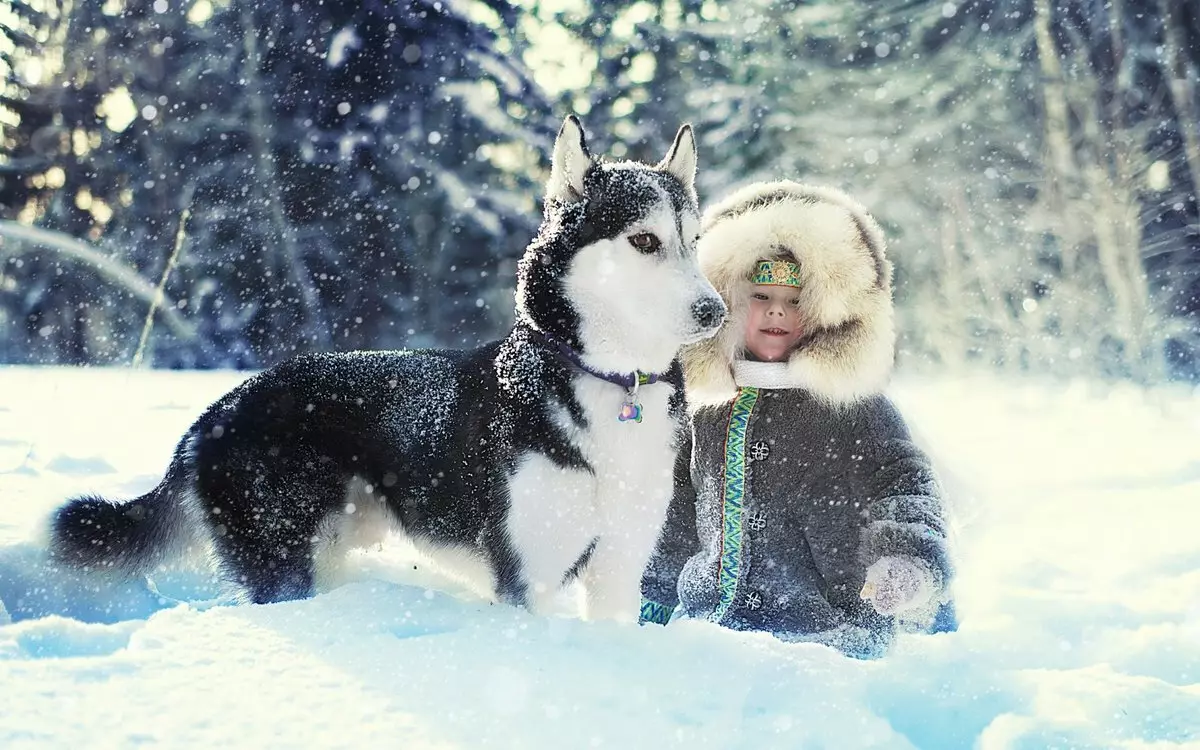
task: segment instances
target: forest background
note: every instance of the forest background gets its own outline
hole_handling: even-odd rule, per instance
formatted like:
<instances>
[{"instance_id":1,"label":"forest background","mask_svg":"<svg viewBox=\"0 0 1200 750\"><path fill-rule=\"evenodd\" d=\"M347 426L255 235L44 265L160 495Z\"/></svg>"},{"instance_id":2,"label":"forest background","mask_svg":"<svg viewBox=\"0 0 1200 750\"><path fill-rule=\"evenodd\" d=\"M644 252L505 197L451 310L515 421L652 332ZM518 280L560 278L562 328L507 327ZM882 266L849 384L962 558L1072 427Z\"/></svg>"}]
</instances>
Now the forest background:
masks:
<instances>
[{"instance_id":1,"label":"forest background","mask_svg":"<svg viewBox=\"0 0 1200 750\"><path fill-rule=\"evenodd\" d=\"M650 0L621 4L575 0L357 0L4 0L0 13L0 363L139 364L173 368L259 368L301 351L471 345L496 337L512 323L515 263L536 229L551 142L564 113L580 115L596 153L657 162L681 121L697 127L703 205L752 180L788 178L842 187L868 206L886 228L896 272L901 367L1131 380L1200 380L1200 6L1181 0L774 1Z\"/></svg>"}]
</instances>

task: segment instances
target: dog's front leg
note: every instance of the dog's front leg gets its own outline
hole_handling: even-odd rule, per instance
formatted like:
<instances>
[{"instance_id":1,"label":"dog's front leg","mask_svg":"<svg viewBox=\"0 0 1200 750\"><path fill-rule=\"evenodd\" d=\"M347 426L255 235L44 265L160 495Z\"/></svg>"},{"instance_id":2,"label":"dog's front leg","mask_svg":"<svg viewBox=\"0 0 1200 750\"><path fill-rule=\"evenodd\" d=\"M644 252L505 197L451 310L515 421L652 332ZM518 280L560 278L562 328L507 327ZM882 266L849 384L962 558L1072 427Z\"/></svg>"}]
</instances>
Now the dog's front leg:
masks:
<instances>
[{"instance_id":1,"label":"dog's front leg","mask_svg":"<svg viewBox=\"0 0 1200 750\"><path fill-rule=\"evenodd\" d=\"M647 561L646 556L630 554L623 544L613 544L611 539L602 539L597 545L584 575L586 611L586 617L590 620L606 619L627 622L637 622L640 607L640 580Z\"/></svg>"},{"instance_id":2,"label":"dog's front leg","mask_svg":"<svg viewBox=\"0 0 1200 750\"><path fill-rule=\"evenodd\" d=\"M602 529L593 553L583 574L587 618L637 622L641 601L640 585L642 576L658 540L665 518L670 495L669 473L657 478L647 473L637 481L611 482L599 488L597 507Z\"/></svg>"},{"instance_id":3,"label":"dog's front leg","mask_svg":"<svg viewBox=\"0 0 1200 750\"><path fill-rule=\"evenodd\" d=\"M590 473L560 466L540 454L532 453L524 457L509 484L509 506L505 527L505 535L519 563L520 590L525 604L537 615L553 610L559 592L565 584L565 574L578 563L596 535L597 524L590 500L592 482Z\"/></svg>"},{"instance_id":4,"label":"dog's front leg","mask_svg":"<svg viewBox=\"0 0 1200 750\"><path fill-rule=\"evenodd\" d=\"M656 542L661 524L648 524L629 529L616 529L604 534L598 541L583 576L585 587L586 617L591 620L606 619L627 622L637 622L641 601L640 587L642 576Z\"/></svg>"}]
</instances>

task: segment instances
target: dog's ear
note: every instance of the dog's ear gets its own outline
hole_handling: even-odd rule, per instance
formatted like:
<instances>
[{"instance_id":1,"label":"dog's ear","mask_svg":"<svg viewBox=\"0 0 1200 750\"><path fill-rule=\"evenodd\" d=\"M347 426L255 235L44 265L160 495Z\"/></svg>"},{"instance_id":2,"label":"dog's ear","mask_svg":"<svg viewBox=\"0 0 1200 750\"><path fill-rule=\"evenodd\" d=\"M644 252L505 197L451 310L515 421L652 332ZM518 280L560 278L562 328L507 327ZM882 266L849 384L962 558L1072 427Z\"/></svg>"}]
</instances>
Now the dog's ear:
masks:
<instances>
[{"instance_id":1,"label":"dog's ear","mask_svg":"<svg viewBox=\"0 0 1200 750\"><path fill-rule=\"evenodd\" d=\"M569 115L564 121L556 139L552 159L551 172L546 191L546 201L555 200L566 203L573 203L581 200L584 194L584 177L592 161L586 142L582 126L574 115Z\"/></svg>"},{"instance_id":2,"label":"dog's ear","mask_svg":"<svg viewBox=\"0 0 1200 750\"><path fill-rule=\"evenodd\" d=\"M679 180L689 192L694 192L694 182L697 169L697 149L693 131L690 124L684 124L680 128L667 155L657 167L666 171Z\"/></svg>"}]
</instances>

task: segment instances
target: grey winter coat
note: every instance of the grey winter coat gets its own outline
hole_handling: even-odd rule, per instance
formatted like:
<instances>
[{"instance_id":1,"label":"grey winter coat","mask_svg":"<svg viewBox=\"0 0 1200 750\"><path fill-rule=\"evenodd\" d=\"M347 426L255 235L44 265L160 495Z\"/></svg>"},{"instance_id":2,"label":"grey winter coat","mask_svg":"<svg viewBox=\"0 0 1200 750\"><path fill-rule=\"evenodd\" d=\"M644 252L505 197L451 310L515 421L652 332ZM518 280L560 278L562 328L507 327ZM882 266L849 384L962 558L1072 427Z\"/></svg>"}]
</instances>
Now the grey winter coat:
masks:
<instances>
[{"instance_id":1,"label":"grey winter coat","mask_svg":"<svg viewBox=\"0 0 1200 750\"><path fill-rule=\"evenodd\" d=\"M927 459L912 443L897 409L883 395L863 400L849 407L832 407L800 389L745 388L729 406L703 408L693 416L690 457L680 466L679 490L670 509L659 547L644 577L643 594L649 604L642 610L646 619L662 621L679 604L682 615L715 621L737 630L766 630L789 638L826 633L840 648L869 653L886 644L896 625L859 598L868 565L886 555L907 555L927 561L941 592L950 578L939 485ZM940 621L925 624L928 629L946 629L951 614L944 604ZM744 467L740 499L735 486L739 463Z\"/></svg>"},{"instance_id":2,"label":"grey winter coat","mask_svg":"<svg viewBox=\"0 0 1200 750\"><path fill-rule=\"evenodd\" d=\"M948 589L952 575L940 485L927 457L913 443L901 415L881 392L891 371L893 339L890 276L880 231L864 210L843 194L787 182L743 190L709 212L699 248L701 265L731 309L731 320L717 337L684 353L685 371L693 415L676 474L677 490L658 546L643 579L643 621L665 622L673 616L707 619L737 630L766 630L786 639L824 641L858 657L876 655L886 647L899 624L859 598L868 567L883 556L908 556L924 562L936 594L928 610L903 615L905 628L934 631L954 628ZM787 363L738 362L748 275L757 260L778 247L787 247L800 262L804 286L799 296L808 331Z\"/></svg>"}]
</instances>

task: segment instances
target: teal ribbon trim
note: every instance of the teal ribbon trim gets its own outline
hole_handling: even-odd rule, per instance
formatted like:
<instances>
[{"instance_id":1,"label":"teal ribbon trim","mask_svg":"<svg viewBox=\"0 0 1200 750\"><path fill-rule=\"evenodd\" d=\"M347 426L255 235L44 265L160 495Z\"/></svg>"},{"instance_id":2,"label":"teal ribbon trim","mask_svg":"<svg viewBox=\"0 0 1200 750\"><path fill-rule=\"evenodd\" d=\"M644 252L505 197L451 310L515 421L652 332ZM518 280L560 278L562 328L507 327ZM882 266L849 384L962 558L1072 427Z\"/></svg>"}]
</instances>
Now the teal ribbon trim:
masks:
<instances>
[{"instance_id":1,"label":"teal ribbon trim","mask_svg":"<svg viewBox=\"0 0 1200 750\"><path fill-rule=\"evenodd\" d=\"M643 598L641 604L639 622L648 622L662 625L666 625L669 621L674 611L674 607L669 607L666 605Z\"/></svg>"},{"instance_id":2,"label":"teal ribbon trim","mask_svg":"<svg viewBox=\"0 0 1200 750\"><path fill-rule=\"evenodd\" d=\"M759 389L751 387L745 387L740 389L732 405L726 439L723 507L722 516L722 541L718 585L721 600L709 619L717 623L721 620L735 599L742 559L742 519L745 496L745 459L746 437L749 419L759 396Z\"/></svg>"}]
</instances>

